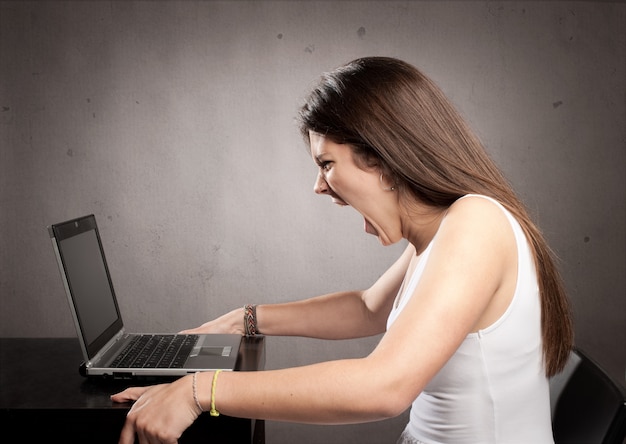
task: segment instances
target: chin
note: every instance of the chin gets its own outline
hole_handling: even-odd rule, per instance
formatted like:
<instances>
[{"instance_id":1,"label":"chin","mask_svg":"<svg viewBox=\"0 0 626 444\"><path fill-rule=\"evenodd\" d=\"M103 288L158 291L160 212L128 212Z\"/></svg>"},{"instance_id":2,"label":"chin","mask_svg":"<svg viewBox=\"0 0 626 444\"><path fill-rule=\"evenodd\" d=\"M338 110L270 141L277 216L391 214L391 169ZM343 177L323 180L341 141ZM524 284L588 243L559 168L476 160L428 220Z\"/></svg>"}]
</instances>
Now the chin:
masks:
<instances>
[{"instance_id":1,"label":"chin","mask_svg":"<svg viewBox=\"0 0 626 444\"><path fill-rule=\"evenodd\" d=\"M389 246L393 245L398 242L396 241L392 241L388 239L377 236L377 238L382 246Z\"/></svg>"},{"instance_id":2,"label":"chin","mask_svg":"<svg viewBox=\"0 0 626 444\"><path fill-rule=\"evenodd\" d=\"M377 237L379 241L382 246L391 246L396 244L402 240L404 238L394 239L384 238L379 235Z\"/></svg>"}]
</instances>

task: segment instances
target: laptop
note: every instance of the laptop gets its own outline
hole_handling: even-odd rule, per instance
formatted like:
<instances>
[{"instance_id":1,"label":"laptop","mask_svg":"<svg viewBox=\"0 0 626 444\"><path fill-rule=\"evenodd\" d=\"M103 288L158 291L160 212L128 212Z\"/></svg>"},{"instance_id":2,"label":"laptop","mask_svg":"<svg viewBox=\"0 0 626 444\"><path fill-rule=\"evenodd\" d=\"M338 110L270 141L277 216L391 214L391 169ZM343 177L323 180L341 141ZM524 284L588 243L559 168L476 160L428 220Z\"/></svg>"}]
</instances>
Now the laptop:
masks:
<instances>
[{"instance_id":1,"label":"laptop","mask_svg":"<svg viewBox=\"0 0 626 444\"><path fill-rule=\"evenodd\" d=\"M87 377L104 377L117 379L150 378L174 378L199 371L218 370L234 370L242 336L234 334L211 334L191 335L126 332L114 290L95 216L92 214L48 226L50 235L82 350L84 360L79 366L80 374Z\"/></svg>"}]
</instances>

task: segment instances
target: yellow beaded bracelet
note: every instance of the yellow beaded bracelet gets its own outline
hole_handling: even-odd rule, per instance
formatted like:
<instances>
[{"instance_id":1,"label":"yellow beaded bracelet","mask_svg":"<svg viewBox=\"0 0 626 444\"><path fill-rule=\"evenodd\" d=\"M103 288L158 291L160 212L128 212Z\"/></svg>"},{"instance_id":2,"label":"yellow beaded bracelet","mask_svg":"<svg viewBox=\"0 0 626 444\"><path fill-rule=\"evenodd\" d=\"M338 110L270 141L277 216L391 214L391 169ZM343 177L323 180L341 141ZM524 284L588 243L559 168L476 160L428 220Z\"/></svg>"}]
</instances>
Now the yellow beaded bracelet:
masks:
<instances>
[{"instance_id":1,"label":"yellow beaded bracelet","mask_svg":"<svg viewBox=\"0 0 626 444\"><path fill-rule=\"evenodd\" d=\"M215 392L216 388L217 378L221 370L216 370L213 376L211 392L211 404L210 415L216 417L220 415L215 406Z\"/></svg>"}]
</instances>

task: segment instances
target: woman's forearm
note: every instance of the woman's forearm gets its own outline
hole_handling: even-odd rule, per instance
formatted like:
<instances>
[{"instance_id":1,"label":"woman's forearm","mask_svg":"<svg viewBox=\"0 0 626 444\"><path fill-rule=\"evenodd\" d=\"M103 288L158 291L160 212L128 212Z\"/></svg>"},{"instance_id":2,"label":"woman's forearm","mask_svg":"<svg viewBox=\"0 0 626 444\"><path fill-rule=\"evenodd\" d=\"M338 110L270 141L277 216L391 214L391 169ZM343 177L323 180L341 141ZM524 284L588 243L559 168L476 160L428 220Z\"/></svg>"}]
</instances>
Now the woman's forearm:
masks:
<instances>
[{"instance_id":1,"label":"woman's forearm","mask_svg":"<svg viewBox=\"0 0 626 444\"><path fill-rule=\"evenodd\" d=\"M364 301L364 291L349 291L329 294L299 301L280 304L262 305L257 306L257 327L260 332L267 335L302 336L324 339L343 339L370 336L384 332L385 326L386 314L372 312Z\"/></svg>"},{"instance_id":2,"label":"woman's forearm","mask_svg":"<svg viewBox=\"0 0 626 444\"><path fill-rule=\"evenodd\" d=\"M384 332L386 316L377 315L368 308L363 298L364 292L356 291L329 294L295 302L261 305L256 306L256 333L279 336L300 336L324 339L345 339L369 336ZM181 331L181 333L220 333L247 334L245 325L248 321L245 307L240 307L225 314L196 328Z\"/></svg>"},{"instance_id":3,"label":"woman's forearm","mask_svg":"<svg viewBox=\"0 0 626 444\"><path fill-rule=\"evenodd\" d=\"M369 368L367 358L326 362L303 367L262 372L223 372L217 377L214 394L212 388L213 373L198 375L198 398L204 410L209 410L213 404L219 413L231 416L283 421L320 424L341 424L381 420L398 415L409 405L411 400L400 393L396 396L390 395L388 378L375 378Z\"/></svg>"}]
</instances>

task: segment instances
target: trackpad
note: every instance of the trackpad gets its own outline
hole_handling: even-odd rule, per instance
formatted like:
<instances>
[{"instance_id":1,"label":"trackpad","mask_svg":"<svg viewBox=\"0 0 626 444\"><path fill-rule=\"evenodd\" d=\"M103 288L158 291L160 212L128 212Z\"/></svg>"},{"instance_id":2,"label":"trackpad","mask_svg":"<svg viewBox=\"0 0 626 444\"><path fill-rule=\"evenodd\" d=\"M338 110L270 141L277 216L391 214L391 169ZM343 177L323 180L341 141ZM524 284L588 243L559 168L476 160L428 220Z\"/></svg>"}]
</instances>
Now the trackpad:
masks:
<instances>
[{"instance_id":1,"label":"trackpad","mask_svg":"<svg viewBox=\"0 0 626 444\"><path fill-rule=\"evenodd\" d=\"M202 346L199 351L198 356L230 356L232 351L232 347L228 346L223 347L209 346Z\"/></svg>"}]
</instances>

